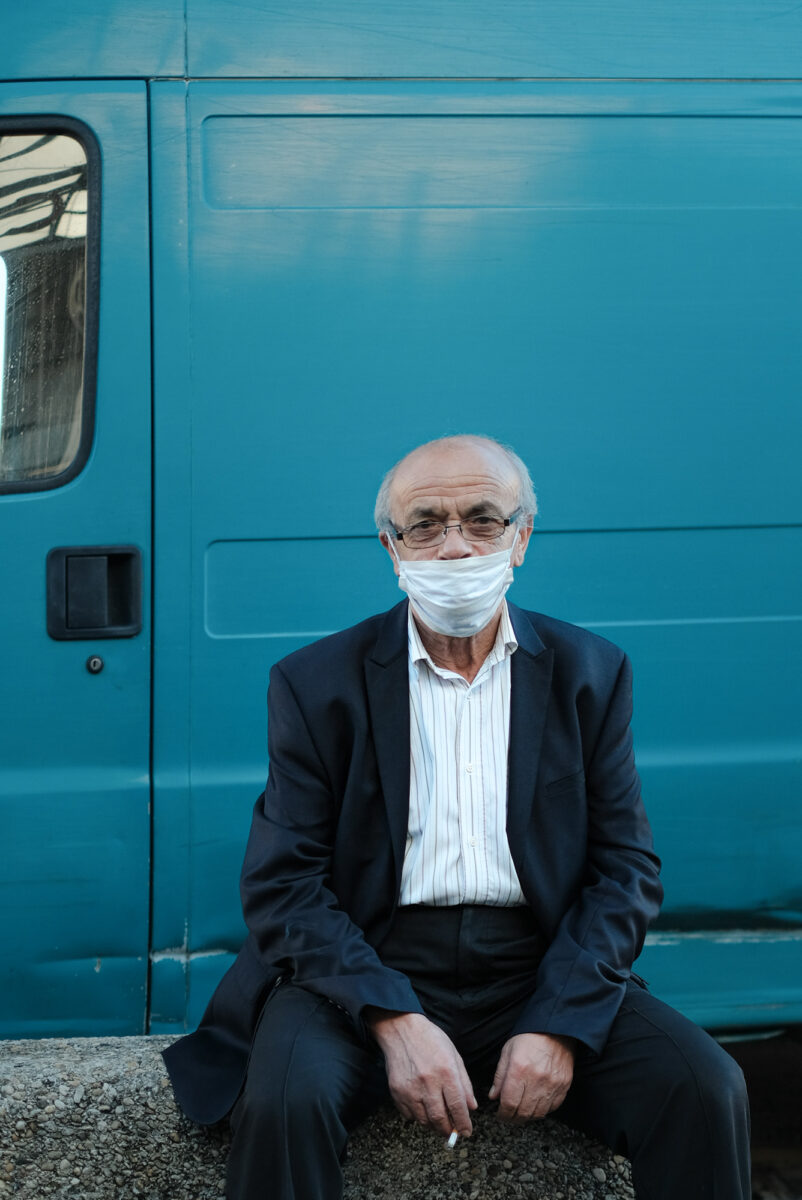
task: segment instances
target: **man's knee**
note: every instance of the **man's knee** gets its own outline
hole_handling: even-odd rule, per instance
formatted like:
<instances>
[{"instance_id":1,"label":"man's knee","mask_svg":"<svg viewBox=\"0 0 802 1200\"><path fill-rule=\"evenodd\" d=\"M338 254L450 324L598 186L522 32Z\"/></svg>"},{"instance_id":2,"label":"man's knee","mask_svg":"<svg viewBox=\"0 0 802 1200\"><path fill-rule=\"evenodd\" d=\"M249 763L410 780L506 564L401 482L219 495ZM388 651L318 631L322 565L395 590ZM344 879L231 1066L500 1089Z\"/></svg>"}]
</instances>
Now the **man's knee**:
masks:
<instances>
[{"instance_id":1,"label":"man's knee","mask_svg":"<svg viewBox=\"0 0 802 1200\"><path fill-rule=\"evenodd\" d=\"M368 1087L372 1064L371 1057L354 1030L350 1018L327 1000L287 983L268 1002L255 1037L244 1089L232 1118L234 1127L244 1121L272 1129L291 1129L297 1124L346 1120L356 1097Z\"/></svg>"},{"instance_id":2,"label":"man's knee","mask_svg":"<svg viewBox=\"0 0 802 1200\"><path fill-rule=\"evenodd\" d=\"M684 1113L686 1118L701 1122L711 1133L716 1129L733 1129L748 1124L749 1107L745 1081L740 1066L710 1035L688 1022L685 1038L677 1038L675 1029L662 1045L662 1051L654 1055L649 1076L649 1088L658 1108L668 1106Z\"/></svg>"},{"instance_id":3,"label":"man's knee","mask_svg":"<svg viewBox=\"0 0 802 1200\"><path fill-rule=\"evenodd\" d=\"M304 1126L311 1127L319 1118L327 1122L336 1111L339 1088L331 1086L330 1077L318 1067L317 1071L309 1071L308 1065L297 1059L290 1062L285 1071L277 1071L267 1074L250 1071L241 1095L232 1114L232 1127L236 1129L245 1125L283 1136L286 1131Z\"/></svg>"},{"instance_id":4,"label":"man's knee","mask_svg":"<svg viewBox=\"0 0 802 1200\"><path fill-rule=\"evenodd\" d=\"M711 1116L717 1120L727 1114L736 1120L749 1111L743 1075L737 1063L712 1037L691 1021L650 994L632 985L622 1006L601 1064L603 1078L609 1070L614 1093L625 1103L633 1096L641 1119L647 1123L673 1108L706 1123Z\"/></svg>"},{"instance_id":5,"label":"man's knee","mask_svg":"<svg viewBox=\"0 0 802 1200\"><path fill-rule=\"evenodd\" d=\"M745 1078L739 1065L718 1043L713 1043L717 1052L715 1056L711 1054L707 1068L699 1078L699 1085L708 1112L726 1120L739 1120L743 1115L748 1121L749 1105Z\"/></svg>"}]
</instances>

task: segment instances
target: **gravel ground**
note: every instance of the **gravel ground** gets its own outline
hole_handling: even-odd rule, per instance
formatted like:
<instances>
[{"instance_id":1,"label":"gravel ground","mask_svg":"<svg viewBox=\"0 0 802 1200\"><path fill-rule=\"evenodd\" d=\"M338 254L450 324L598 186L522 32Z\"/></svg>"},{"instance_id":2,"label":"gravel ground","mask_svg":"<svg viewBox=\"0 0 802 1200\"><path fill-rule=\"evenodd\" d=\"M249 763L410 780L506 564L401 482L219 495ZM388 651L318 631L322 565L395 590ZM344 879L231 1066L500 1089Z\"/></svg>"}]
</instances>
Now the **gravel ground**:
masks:
<instances>
[{"instance_id":1,"label":"gravel ground","mask_svg":"<svg viewBox=\"0 0 802 1200\"><path fill-rule=\"evenodd\" d=\"M0 1043L0 1195L31 1198L69 1197L73 1200L127 1200L128 1196L153 1200L222 1200L226 1145L223 1138L193 1127L179 1115L158 1052L173 1039L164 1037L133 1037L127 1038L30 1040Z\"/></svg>"},{"instance_id":2,"label":"gravel ground","mask_svg":"<svg viewBox=\"0 0 802 1200\"><path fill-rule=\"evenodd\" d=\"M177 1110L158 1052L173 1039L165 1037L58 1039L0 1042L0 1196L45 1200L51 1196L83 1200L222 1200L227 1135L223 1129L203 1130L188 1123ZM488 1109L477 1113L474 1136L450 1152L439 1137L403 1122L392 1109L378 1113L353 1136L345 1171L347 1200L444 1200L448 1197L483 1200L633 1200L628 1162L552 1121L521 1127L503 1126Z\"/></svg>"},{"instance_id":3,"label":"gravel ground","mask_svg":"<svg viewBox=\"0 0 802 1200\"><path fill-rule=\"evenodd\" d=\"M405 1196L419 1200L444 1200L451 1197L472 1200L595 1200L634 1200L628 1161L552 1120L515 1128L498 1121L490 1108L475 1113L473 1137L459 1142L452 1152L438 1136L403 1122L393 1110L388 1110L362 1127L353 1135L345 1171L347 1200L399 1200Z\"/></svg>"}]
</instances>

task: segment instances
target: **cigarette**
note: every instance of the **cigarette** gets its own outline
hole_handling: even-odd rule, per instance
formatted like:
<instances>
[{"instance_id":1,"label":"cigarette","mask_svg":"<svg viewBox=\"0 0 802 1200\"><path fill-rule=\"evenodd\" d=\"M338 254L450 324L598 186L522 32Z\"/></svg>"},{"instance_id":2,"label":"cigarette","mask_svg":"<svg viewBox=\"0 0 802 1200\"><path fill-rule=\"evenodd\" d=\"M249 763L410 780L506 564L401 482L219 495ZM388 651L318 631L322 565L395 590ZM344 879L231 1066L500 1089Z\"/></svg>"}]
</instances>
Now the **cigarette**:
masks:
<instances>
[{"instance_id":1,"label":"cigarette","mask_svg":"<svg viewBox=\"0 0 802 1200\"><path fill-rule=\"evenodd\" d=\"M457 1130L452 1130L452 1131L447 1141L447 1146L449 1149L453 1149L457 1142L459 1136Z\"/></svg>"}]
</instances>

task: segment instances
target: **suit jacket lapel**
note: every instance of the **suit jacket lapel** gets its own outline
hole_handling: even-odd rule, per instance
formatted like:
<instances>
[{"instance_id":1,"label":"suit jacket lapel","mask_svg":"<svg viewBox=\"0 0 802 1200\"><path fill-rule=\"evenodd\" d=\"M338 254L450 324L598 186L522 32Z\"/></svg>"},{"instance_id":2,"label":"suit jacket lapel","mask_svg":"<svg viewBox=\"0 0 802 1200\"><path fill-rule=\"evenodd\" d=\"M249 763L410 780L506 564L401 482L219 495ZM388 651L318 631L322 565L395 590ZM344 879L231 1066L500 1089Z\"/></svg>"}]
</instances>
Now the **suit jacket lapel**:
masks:
<instances>
[{"instance_id":1,"label":"suit jacket lapel","mask_svg":"<svg viewBox=\"0 0 802 1200\"><path fill-rule=\"evenodd\" d=\"M395 896L399 890L408 823L410 774L410 746L407 605L406 600L388 612L371 658L366 661L365 670L369 709L378 767L390 830L395 872Z\"/></svg>"},{"instance_id":2,"label":"suit jacket lapel","mask_svg":"<svg viewBox=\"0 0 802 1200\"><path fill-rule=\"evenodd\" d=\"M508 766L507 833L513 860L520 877L527 847L526 831L532 808L540 759L542 740L550 694L554 651L545 647L526 614L510 603L509 610L518 645L511 662L511 691Z\"/></svg>"}]
</instances>

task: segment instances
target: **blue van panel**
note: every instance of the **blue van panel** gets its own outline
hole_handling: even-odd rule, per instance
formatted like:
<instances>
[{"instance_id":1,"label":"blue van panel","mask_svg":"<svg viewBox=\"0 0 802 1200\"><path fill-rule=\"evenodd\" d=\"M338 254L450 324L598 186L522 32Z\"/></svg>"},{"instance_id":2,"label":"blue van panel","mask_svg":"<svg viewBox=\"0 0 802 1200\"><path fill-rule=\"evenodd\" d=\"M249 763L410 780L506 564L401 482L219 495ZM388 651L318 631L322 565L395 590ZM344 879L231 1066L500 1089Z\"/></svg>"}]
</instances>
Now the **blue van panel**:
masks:
<instances>
[{"instance_id":1,"label":"blue van panel","mask_svg":"<svg viewBox=\"0 0 802 1200\"><path fill-rule=\"evenodd\" d=\"M189 970L183 950L167 957L164 952L151 954L151 974L149 1032L154 1034L180 1032L186 1027L184 1017L187 1007L189 974Z\"/></svg>"},{"instance_id":2,"label":"blue van panel","mask_svg":"<svg viewBox=\"0 0 802 1200\"><path fill-rule=\"evenodd\" d=\"M3 5L0 45L0 79L12 80L25 79L131 78L184 73L184 0L99 0L65 5L57 0L37 0L37 4L7 3Z\"/></svg>"},{"instance_id":3,"label":"blue van panel","mask_svg":"<svg viewBox=\"0 0 802 1200\"><path fill-rule=\"evenodd\" d=\"M193 76L380 76L567 77L789 78L798 75L802 22L795 6L754 0L659 0L645 5L632 0L613 0L604 4L568 4L555 0L507 0L502 4L462 0L392 0L378 5L372 0L350 0L334 5L323 0L260 7L241 0L187 0L189 74Z\"/></svg>"},{"instance_id":4,"label":"blue van panel","mask_svg":"<svg viewBox=\"0 0 802 1200\"><path fill-rule=\"evenodd\" d=\"M150 402L150 324L146 90L142 83L0 84L0 110L10 131L15 114L58 114L79 120L98 141L102 162L99 345L94 445L83 471L61 488L0 496L0 560L5 565L0 601L4 685L0 700L0 824L5 852L0 863L0 920L4 933L0 957L0 1036L142 1032L146 1024L150 849ZM46 629L46 558L55 546L134 545L143 550L143 631L134 637L101 641L53 641ZM103 657L103 671L91 675L85 666L91 653Z\"/></svg>"},{"instance_id":5,"label":"blue van panel","mask_svg":"<svg viewBox=\"0 0 802 1200\"><path fill-rule=\"evenodd\" d=\"M792 328L802 297L797 246L802 202L802 122L772 118L768 101L762 118L620 115L608 89L595 104L588 84L574 103L589 116L539 117L539 86L480 88L386 85L316 88L305 98L295 87L226 85L225 117L215 115L223 92L210 83L190 87L193 163L191 223L197 255L193 270L201 407L235 388L238 418L257 430L266 410L275 414L265 437L215 439L216 468L239 485L215 496L214 526L223 537L235 512L250 512L240 535L350 536L368 531L374 479L362 471L342 490L341 462L371 462L374 472L421 437L467 428L488 428L502 409L507 437L534 466L548 528L572 529L787 523L802 520L802 485L793 438L773 439L771 457L754 455L753 431L769 394L775 429L793 418L802 379ZM338 495L337 504L297 513L295 446L304 445L320 496ZM368 179L368 206L354 206L353 178ZM440 116L448 91L467 115ZM509 204L498 206L498 182L506 179ZM402 100L407 115L382 116ZM680 89L662 89L666 110Z\"/></svg>"},{"instance_id":6,"label":"blue van panel","mask_svg":"<svg viewBox=\"0 0 802 1200\"><path fill-rule=\"evenodd\" d=\"M735 931L720 933L651 934L647 936L647 945L637 963L637 969L649 982L650 990L705 1027L712 1030L745 1029L756 1026L781 1027L802 1021L802 932L797 929L793 931Z\"/></svg>"},{"instance_id":7,"label":"blue van panel","mask_svg":"<svg viewBox=\"0 0 802 1200\"><path fill-rule=\"evenodd\" d=\"M184 88L170 83L152 85L154 138L157 443L170 448L157 465L157 592L153 1028L190 1024L244 934L236 884L252 806L266 775L264 693L270 664L312 638L390 606L401 596L370 522L376 487L392 460L426 437L473 428L509 440L532 466L544 515L510 599L594 628L628 649L636 667L636 745L669 892L660 936L693 930L726 948L718 1007L711 975L686 986L698 943L660 948L661 993L720 1026L761 1022L763 981L748 972L787 966L787 943L773 937L747 958L739 995L731 932L799 929L799 681L790 667L799 648L802 596L787 564L799 560L802 497L797 466L802 169L799 85L570 85L475 83L200 83L188 86L189 177L173 148L184 135ZM802 1002L802 979L792 975L783 1012ZM180 382L191 358L191 402Z\"/></svg>"},{"instance_id":8,"label":"blue van panel","mask_svg":"<svg viewBox=\"0 0 802 1200\"><path fill-rule=\"evenodd\" d=\"M578 7L551 0L534 5L524 0L511 0L503 6L453 0L432 5L420 0L375 5L368 0L348 0L335 6L319 0L277 8L256 6L241 0L137 0L104 0L65 8L52 0L42 0L35 6L6 4L0 48L0 79L152 78L165 77L455 77L784 79L797 75L802 22L796 8L747 0L735 4L722 0L663 0L646 6L631 0Z\"/></svg>"},{"instance_id":9,"label":"blue van panel","mask_svg":"<svg viewBox=\"0 0 802 1200\"><path fill-rule=\"evenodd\" d=\"M26 962L9 976L14 988L14 1019L5 1026L8 1037L90 1037L138 1034L144 1031L145 989L141 982L147 970L147 955L132 957L116 952L95 958L49 962L43 969Z\"/></svg>"}]
</instances>

